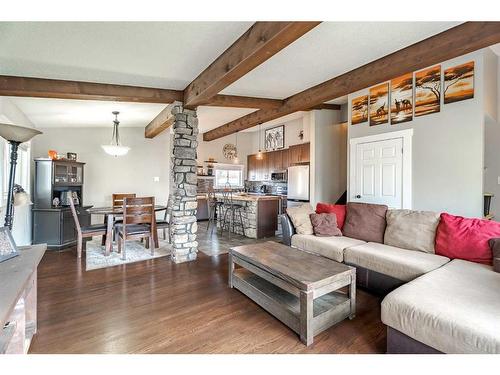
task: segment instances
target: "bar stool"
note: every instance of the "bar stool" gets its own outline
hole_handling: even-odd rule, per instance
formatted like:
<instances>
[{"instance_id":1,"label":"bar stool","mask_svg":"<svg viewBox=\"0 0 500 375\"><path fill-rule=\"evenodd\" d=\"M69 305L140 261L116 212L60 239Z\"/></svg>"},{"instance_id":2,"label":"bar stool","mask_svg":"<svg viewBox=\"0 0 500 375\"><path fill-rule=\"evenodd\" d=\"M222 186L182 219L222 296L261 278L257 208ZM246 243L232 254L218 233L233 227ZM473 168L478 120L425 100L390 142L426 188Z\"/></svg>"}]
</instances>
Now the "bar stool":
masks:
<instances>
[{"instance_id":1,"label":"bar stool","mask_svg":"<svg viewBox=\"0 0 500 375\"><path fill-rule=\"evenodd\" d=\"M240 203L234 203L232 195L232 190L229 184L229 187L225 187L222 191L223 199L223 204L222 208L224 212L224 216L222 221L221 230L222 235L227 224L227 229L229 233L229 239L232 231L233 233L236 225L242 227L242 233L244 237L245 231L243 219L242 214L245 210L246 206ZM239 218L239 222L235 222L237 218ZM227 219L229 214L229 220Z\"/></svg>"},{"instance_id":2,"label":"bar stool","mask_svg":"<svg viewBox=\"0 0 500 375\"><path fill-rule=\"evenodd\" d=\"M222 215L221 209L223 202L217 200L214 189L209 187L207 194L208 217L207 232L210 228L211 223L212 227L211 236L213 233L213 227L217 228L217 222Z\"/></svg>"}]
</instances>

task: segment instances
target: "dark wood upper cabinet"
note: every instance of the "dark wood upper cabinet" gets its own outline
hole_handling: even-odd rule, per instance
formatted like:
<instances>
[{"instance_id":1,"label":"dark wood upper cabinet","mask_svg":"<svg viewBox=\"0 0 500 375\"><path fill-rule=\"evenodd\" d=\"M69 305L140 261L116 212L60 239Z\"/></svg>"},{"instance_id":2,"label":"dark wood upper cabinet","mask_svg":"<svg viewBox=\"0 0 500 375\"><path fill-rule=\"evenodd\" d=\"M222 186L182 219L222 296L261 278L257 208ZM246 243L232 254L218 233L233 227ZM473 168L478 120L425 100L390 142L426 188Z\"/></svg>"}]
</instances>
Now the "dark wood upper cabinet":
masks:
<instances>
[{"instance_id":1,"label":"dark wood upper cabinet","mask_svg":"<svg viewBox=\"0 0 500 375\"><path fill-rule=\"evenodd\" d=\"M291 165L310 162L310 143L304 143L302 144L294 145L286 149L262 153L262 158L258 159L256 154L247 156L247 179L250 181L267 181L271 180L271 173L285 170Z\"/></svg>"}]
</instances>

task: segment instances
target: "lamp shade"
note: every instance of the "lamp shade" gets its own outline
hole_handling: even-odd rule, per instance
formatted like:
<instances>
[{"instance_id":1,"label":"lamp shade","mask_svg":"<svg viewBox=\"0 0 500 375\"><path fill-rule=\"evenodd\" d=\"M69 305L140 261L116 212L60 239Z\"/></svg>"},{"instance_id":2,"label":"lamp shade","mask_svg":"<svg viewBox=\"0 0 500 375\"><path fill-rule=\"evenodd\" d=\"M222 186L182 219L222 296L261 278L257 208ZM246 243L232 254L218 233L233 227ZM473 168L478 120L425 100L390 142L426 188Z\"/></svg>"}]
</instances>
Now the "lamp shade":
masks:
<instances>
[{"instance_id":1,"label":"lamp shade","mask_svg":"<svg viewBox=\"0 0 500 375\"><path fill-rule=\"evenodd\" d=\"M42 132L38 130L33 128L15 125L10 124L6 124L0 123L0 136L8 141L12 141L21 143L29 141L30 139L39 134L42 134Z\"/></svg>"}]
</instances>

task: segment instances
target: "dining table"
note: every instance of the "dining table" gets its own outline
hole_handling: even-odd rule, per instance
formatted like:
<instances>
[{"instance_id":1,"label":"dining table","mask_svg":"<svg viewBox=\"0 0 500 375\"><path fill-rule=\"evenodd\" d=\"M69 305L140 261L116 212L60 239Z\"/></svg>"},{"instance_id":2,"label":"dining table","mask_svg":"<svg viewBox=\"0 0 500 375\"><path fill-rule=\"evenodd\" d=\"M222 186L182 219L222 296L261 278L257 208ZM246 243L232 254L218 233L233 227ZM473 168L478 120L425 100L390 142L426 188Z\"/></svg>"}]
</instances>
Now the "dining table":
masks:
<instances>
[{"instance_id":1,"label":"dining table","mask_svg":"<svg viewBox=\"0 0 500 375\"><path fill-rule=\"evenodd\" d=\"M106 217L107 228L105 238L105 256L109 256L112 250L113 230L114 222L115 218L121 218L123 215L123 207L113 207L93 207L86 210L92 215L102 215ZM153 237L154 247L157 248L159 247L159 243L158 234L156 228L156 219L154 214L153 216ZM166 210L168 206L162 205L155 205L154 209L156 213L157 212Z\"/></svg>"}]
</instances>

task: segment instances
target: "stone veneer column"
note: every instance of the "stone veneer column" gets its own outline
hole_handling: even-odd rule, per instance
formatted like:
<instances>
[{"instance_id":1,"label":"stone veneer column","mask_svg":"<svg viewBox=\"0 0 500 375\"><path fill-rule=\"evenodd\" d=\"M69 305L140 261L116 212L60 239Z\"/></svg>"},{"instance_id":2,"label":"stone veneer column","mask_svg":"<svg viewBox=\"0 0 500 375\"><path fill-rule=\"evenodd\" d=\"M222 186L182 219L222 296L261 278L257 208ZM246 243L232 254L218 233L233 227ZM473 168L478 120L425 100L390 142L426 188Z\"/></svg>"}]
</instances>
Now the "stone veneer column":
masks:
<instances>
[{"instance_id":1,"label":"stone veneer column","mask_svg":"<svg viewBox=\"0 0 500 375\"><path fill-rule=\"evenodd\" d=\"M197 161L197 148L198 122L196 111L186 109L180 104L173 107L172 114L175 118L173 126L174 135L172 159L172 175L173 179L169 199L169 210L171 214L171 226L170 230L172 242L172 260L176 263L196 260L198 244L196 240L197 226L196 216L197 210Z\"/></svg>"}]
</instances>

